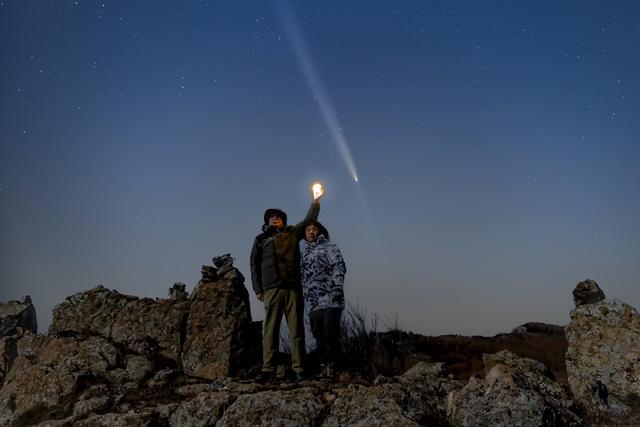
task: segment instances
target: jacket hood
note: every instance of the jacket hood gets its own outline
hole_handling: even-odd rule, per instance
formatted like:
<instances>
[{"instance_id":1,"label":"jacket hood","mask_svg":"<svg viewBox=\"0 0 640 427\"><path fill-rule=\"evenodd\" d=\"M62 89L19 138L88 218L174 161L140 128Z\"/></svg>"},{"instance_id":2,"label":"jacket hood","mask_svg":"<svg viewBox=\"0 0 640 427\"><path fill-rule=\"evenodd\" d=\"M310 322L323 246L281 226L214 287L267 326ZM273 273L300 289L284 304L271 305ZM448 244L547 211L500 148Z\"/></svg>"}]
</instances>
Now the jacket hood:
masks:
<instances>
[{"instance_id":1,"label":"jacket hood","mask_svg":"<svg viewBox=\"0 0 640 427\"><path fill-rule=\"evenodd\" d=\"M312 220L304 223L304 227L303 230L307 230L305 229L310 225L315 225L318 229L318 236L323 236L328 240L330 240L328 231L321 223L316 220Z\"/></svg>"}]
</instances>

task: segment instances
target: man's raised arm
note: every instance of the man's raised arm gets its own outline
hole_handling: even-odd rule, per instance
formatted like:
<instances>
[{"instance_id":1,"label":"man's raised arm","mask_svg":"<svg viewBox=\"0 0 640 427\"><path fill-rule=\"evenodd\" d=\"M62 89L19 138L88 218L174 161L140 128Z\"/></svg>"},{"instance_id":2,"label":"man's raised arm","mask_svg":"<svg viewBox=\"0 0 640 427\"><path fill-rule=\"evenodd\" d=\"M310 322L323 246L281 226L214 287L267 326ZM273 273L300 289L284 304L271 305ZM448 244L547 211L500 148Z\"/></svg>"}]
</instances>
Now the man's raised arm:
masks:
<instances>
[{"instance_id":1,"label":"man's raised arm","mask_svg":"<svg viewBox=\"0 0 640 427\"><path fill-rule=\"evenodd\" d=\"M302 238L304 237L303 232L304 234L304 226L308 221L317 220L319 214L320 208L319 198L313 201L305 217L302 221L295 225L296 233Z\"/></svg>"}]
</instances>

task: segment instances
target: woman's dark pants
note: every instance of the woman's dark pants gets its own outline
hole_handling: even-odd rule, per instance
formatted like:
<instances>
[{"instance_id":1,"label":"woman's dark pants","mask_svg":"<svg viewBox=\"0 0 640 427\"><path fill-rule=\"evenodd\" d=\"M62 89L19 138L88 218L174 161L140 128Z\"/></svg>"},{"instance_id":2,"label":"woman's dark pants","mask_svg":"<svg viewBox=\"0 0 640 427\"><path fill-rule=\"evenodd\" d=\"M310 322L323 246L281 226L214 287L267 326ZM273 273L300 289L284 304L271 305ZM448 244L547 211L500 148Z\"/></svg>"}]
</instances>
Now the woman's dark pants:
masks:
<instances>
[{"instance_id":1,"label":"woman's dark pants","mask_svg":"<svg viewBox=\"0 0 640 427\"><path fill-rule=\"evenodd\" d=\"M310 323L312 333L317 343L321 363L335 365L338 359L340 346L340 330L341 316L343 309L339 308L330 308L313 311L309 313Z\"/></svg>"}]
</instances>

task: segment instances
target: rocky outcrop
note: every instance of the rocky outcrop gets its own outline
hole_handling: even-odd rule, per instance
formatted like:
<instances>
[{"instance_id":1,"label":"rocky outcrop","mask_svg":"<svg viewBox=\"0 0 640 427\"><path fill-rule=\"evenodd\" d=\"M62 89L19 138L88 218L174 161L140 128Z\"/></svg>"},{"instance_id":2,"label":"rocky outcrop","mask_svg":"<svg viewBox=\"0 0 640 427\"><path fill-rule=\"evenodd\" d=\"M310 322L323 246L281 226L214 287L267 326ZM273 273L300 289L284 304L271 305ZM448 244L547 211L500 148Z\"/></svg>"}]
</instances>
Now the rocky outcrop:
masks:
<instances>
[{"instance_id":1,"label":"rocky outcrop","mask_svg":"<svg viewBox=\"0 0 640 427\"><path fill-rule=\"evenodd\" d=\"M71 425L146 425L161 420L179 425L189 424L194 419L214 420L215 412L207 418L202 415L217 397L200 395L189 404L180 404L183 398L177 390L199 384L204 390L215 391L215 380L228 381L229 377L248 374L259 362L260 342L255 323L251 321L248 297L242 274L233 266L233 260L228 254L214 259L215 266L203 266L203 278L189 300L185 284L176 283L169 291L169 299L154 299L131 296L100 286L71 296L54 308L53 319L48 335L13 335L0 338L0 425L31 425L46 421L50 424ZM3 305L8 332L21 334L35 317L22 315L34 307L29 304L13 302ZM220 414L235 398L221 400Z\"/></svg>"},{"instance_id":2,"label":"rocky outcrop","mask_svg":"<svg viewBox=\"0 0 640 427\"><path fill-rule=\"evenodd\" d=\"M119 351L113 344L101 337L90 337L85 340L69 337L52 337L30 334L26 334L18 343L17 356L0 393L0 425L30 425L42 420L63 418L71 414L79 401L87 401L94 398L92 386L108 382L109 373L119 366Z\"/></svg>"},{"instance_id":3,"label":"rocky outcrop","mask_svg":"<svg viewBox=\"0 0 640 427\"><path fill-rule=\"evenodd\" d=\"M98 286L88 291L76 294L66 299L63 303L56 306L53 311L53 320L49 330L50 335L73 335L84 337L97 335L108 339L117 344L125 346L131 352L167 358L176 364L180 363L181 349L184 338L184 327L190 304L177 300L155 300L148 298L139 298L121 294L117 291Z\"/></svg>"},{"instance_id":4,"label":"rocky outcrop","mask_svg":"<svg viewBox=\"0 0 640 427\"><path fill-rule=\"evenodd\" d=\"M358 369L340 373L336 381L309 380L300 385L285 380L262 386L246 379L260 362L260 322L252 322L243 277L228 254L214 259L214 266L203 266L201 279L189 298L185 285L178 283L169 290L169 299L153 299L128 296L101 286L72 296L56 307L49 335L38 335L17 325L14 335L0 337L0 364L5 376L0 375L0 425L95 426L163 425L174 426L289 425L336 426L340 425L453 426L489 425L552 426L605 425L640 425L639 411L640 319L634 308L618 301L606 301L595 281L581 282L568 328L532 322L495 337L424 337L399 331L355 337L363 353L344 360L361 361L375 373L391 372L374 379ZM569 342L565 371L558 368L555 350L566 348L565 333ZM555 380L568 371L571 390ZM537 360L521 356L532 353Z\"/></svg>"},{"instance_id":5,"label":"rocky outcrop","mask_svg":"<svg viewBox=\"0 0 640 427\"><path fill-rule=\"evenodd\" d=\"M576 307L571 313L571 321L565 330L569 345L566 355L566 360L569 382L576 400L593 424L626 425L640 425L640 316L634 308L618 300L604 300L604 294L594 281L587 280L578 284L573 294L581 296L575 299Z\"/></svg>"},{"instance_id":6,"label":"rocky outcrop","mask_svg":"<svg viewBox=\"0 0 640 427\"><path fill-rule=\"evenodd\" d=\"M484 425L499 426L577 426L582 425L582 420L575 412L573 402L565 390L551 379L549 372L542 364L532 359L519 358L507 350L491 355L484 355L485 378L472 377L463 389L451 394L448 408L452 424L462 426Z\"/></svg>"},{"instance_id":7,"label":"rocky outcrop","mask_svg":"<svg viewBox=\"0 0 640 427\"><path fill-rule=\"evenodd\" d=\"M11 336L18 334L18 328L36 333L37 331L37 319L36 312L31 300L30 296L25 296L22 301L13 300L5 303L0 303L0 337Z\"/></svg>"},{"instance_id":8,"label":"rocky outcrop","mask_svg":"<svg viewBox=\"0 0 640 427\"><path fill-rule=\"evenodd\" d=\"M260 359L260 336L255 333L256 329L252 324L248 294L242 274L233 267L233 259L228 255L214 258L214 262L219 269L216 273L217 281L201 280L192 294L190 310L186 326L186 339L182 359L184 370L188 375L212 380L219 379L229 376L245 376L257 369Z\"/></svg>"}]
</instances>

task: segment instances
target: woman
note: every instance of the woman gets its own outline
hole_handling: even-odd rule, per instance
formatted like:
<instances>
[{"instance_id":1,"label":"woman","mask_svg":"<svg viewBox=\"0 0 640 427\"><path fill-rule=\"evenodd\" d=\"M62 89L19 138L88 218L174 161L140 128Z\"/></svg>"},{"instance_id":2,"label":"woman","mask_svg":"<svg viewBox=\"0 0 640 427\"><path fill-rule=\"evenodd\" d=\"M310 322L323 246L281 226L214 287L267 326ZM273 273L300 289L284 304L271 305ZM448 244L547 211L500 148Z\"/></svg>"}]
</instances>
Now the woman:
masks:
<instances>
[{"instance_id":1,"label":"woman","mask_svg":"<svg viewBox=\"0 0 640 427\"><path fill-rule=\"evenodd\" d=\"M330 241L328 231L318 222L314 220L306 223L305 230L306 245L301 258L302 281L304 293L304 300L309 312L311 331L317 343L320 359L326 366L324 374L328 377L333 378L335 371L335 365L338 357L339 349L340 327L341 315L344 308L344 297L343 286L346 267L339 249L334 243Z\"/></svg>"}]
</instances>

